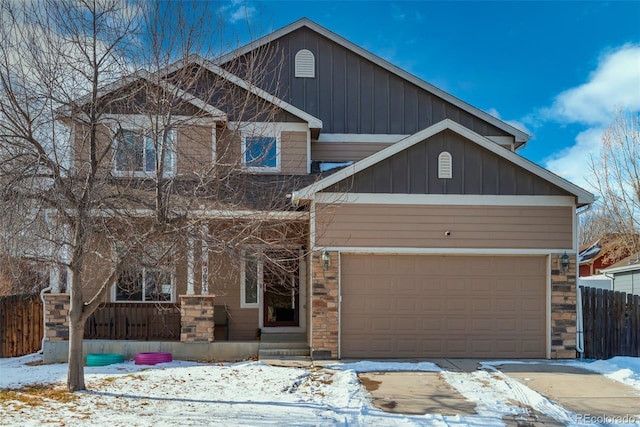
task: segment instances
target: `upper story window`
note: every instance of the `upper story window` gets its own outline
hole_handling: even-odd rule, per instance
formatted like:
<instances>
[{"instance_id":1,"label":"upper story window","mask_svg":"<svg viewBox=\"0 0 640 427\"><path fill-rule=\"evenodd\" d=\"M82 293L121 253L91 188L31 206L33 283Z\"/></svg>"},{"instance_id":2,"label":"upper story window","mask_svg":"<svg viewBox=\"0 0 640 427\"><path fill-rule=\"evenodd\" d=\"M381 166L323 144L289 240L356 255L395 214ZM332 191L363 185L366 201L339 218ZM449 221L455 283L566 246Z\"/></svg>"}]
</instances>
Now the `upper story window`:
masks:
<instances>
[{"instance_id":1,"label":"upper story window","mask_svg":"<svg viewBox=\"0 0 640 427\"><path fill-rule=\"evenodd\" d=\"M131 266L119 275L115 288L115 301L131 301L148 302L163 301L168 302L173 301L173 275L168 271L161 269Z\"/></svg>"},{"instance_id":2,"label":"upper story window","mask_svg":"<svg viewBox=\"0 0 640 427\"><path fill-rule=\"evenodd\" d=\"M447 179L452 178L452 157L450 153L445 151L439 154L438 159L438 178L445 178Z\"/></svg>"},{"instance_id":3,"label":"upper story window","mask_svg":"<svg viewBox=\"0 0 640 427\"><path fill-rule=\"evenodd\" d=\"M312 52L306 49L302 49L296 53L295 58L295 77L304 78L315 78L315 58Z\"/></svg>"},{"instance_id":4,"label":"upper story window","mask_svg":"<svg viewBox=\"0 0 640 427\"><path fill-rule=\"evenodd\" d=\"M158 138L153 138L148 133L141 129L135 130L121 129L117 131L114 140L114 174L120 176L146 176L155 174L158 165L163 165L165 175L173 175L175 172L175 130L168 131L164 139L161 134Z\"/></svg>"},{"instance_id":5,"label":"upper story window","mask_svg":"<svg viewBox=\"0 0 640 427\"><path fill-rule=\"evenodd\" d=\"M244 138L245 146L245 164L248 169L265 170L274 169L272 170L277 170L279 165L278 158L278 145L277 138L268 136L247 136Z\"/></svg>"},{"instance_id":6,"label":"upper story window","mask_svg":"<svg viewBox=\"0 0 640 427\"><path fill-rule=\"evenodd\" d=\"M242 162L245 169L250 172L279 172L281 168L281 132L277 125L270 123L252 123L242 125L241 129L242 151Z\"/></svg>"}]
</instances>

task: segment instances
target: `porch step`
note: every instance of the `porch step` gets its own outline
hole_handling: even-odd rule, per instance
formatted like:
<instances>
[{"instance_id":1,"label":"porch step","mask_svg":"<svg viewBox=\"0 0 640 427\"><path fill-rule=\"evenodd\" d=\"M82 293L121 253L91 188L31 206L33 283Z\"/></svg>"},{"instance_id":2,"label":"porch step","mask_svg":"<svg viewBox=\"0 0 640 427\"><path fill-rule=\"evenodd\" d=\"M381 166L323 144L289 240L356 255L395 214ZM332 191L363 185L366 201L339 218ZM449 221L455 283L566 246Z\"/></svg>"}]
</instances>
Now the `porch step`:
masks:
<instances>
[{"instance_id":1,"label":"porch step","mask_svg":"<svg viewBox=\"0 0 640 427\"><path fill-rule=\"evenodd\" d=\"M289 342L267 342L261 341L259 345L259 349L263 350L284 349L308 349L309 348L307 343L303 341Z\"/></svg>"},{"instance_id":2,"label":"porch step","mask_svg":"<svg viewBox=\"0 0 640 427\"><path fill-rule=\"evenodd\" d=\"M310 352L308 347L304 348L279 348L265 349L261 348L258 355L260 359L266 359L288 357L310 357Z\"/></svg>"},{"instance_id":3,"label":"porch step","mask_svg":"<svg viewBox=\"0 0 640 427\"><path fill-rule=\"evenodd\" d=\"M306 341L306 333L262 333L260 340L261 344L268 343L274 343L297 342L302 342Z\"/></svg>"}]
</instances>

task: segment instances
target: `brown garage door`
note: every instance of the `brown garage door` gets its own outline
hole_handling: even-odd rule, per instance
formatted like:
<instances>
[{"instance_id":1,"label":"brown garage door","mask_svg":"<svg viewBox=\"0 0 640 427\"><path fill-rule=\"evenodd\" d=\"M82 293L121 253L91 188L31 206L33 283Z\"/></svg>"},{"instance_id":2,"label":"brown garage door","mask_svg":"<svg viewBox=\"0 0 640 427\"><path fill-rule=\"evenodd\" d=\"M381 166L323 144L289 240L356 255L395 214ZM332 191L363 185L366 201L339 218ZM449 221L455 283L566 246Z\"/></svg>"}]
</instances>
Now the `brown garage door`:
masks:
<instances>
[{"instance_id":1,"label":"brown garage door","mask_svg":"<svg viewBox=\"0 0 640 427\"><path fill-rule=\"evenodd\" d=\"M435 357L522 358L545 357L546 302L546 258L542 256L463 256L342 254L341 259L341 357Z\"/></svg>"}]
</instances>

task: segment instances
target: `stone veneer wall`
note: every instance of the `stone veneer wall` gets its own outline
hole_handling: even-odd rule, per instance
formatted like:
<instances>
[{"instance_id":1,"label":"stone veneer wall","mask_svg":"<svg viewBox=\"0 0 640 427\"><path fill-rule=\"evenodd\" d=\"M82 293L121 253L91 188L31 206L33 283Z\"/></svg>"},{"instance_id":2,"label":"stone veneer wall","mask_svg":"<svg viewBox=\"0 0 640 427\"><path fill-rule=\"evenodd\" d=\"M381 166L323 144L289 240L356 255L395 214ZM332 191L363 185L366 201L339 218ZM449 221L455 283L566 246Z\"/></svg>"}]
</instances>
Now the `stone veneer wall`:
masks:
<instances>
[{"instance_id":1,"label":"stone veneer wall","mask_svg":"<svg viewBox=\"0 0 640 427\"><path fill-rule=\"evenodd\" d=\"M69 338L69 329L68 316L70 305L70 294L44 294L45 306L45 338L49 341L67 341Z\"/></svg>"},{"instance_id":2,"label":"stone veneer wall","mask_svg":"<svg viewBox=\"0 0 640 427\"><path fill-rule=\"evenodd\" d=\"M214 329L215 325L214 318L214 295L180 295L181 307L181 342L214 342Z\"/></svg>"},{"instance_id":3,"label":"stone veneer wall","mask_svg":"<svg viewBox=\"0 0 640 427\"><path fill-rule=\"evenodd\" d=\"M576 323L577 315L576 306L577 302L576 287L577 278L576 271L576 259L575 255L570 255L570 263L567 271L562 271L561 260L563 254L551 254L551 358L576 358Z\"/></svg>"},{"instance_id":4,"label":"stone veneer wall","mask_svg":"<svg viewBox=\"0 0 640 427\"><path fill-rule=\"evenodd\" d=\"M311 349L313 358L338 358L338 336L339 326L338 322L339 298L338 292L339 266L339 252L329 252L330 262L328 269L324 271L321 251L312 253L312 298L311 303L312 307L311 320L312 326Z\"/></svg>"}]
</instances>

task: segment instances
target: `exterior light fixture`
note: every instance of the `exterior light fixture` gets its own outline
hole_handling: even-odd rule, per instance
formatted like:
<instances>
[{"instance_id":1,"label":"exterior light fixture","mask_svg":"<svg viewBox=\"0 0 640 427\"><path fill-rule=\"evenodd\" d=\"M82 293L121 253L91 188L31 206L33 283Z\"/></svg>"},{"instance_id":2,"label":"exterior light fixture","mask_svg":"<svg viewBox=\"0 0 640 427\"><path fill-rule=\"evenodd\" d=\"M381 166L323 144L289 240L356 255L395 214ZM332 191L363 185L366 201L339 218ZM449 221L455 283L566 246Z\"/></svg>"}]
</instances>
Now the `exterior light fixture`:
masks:
<instances>
[{"instance_id":1,"label":"exterior light fixture","mask_svg":"<svg viewBox=\"0 0 640 427\"><path fill-rule=\"evenodd\" d=\"M565 251L561 259L562 270L565 272L566 272L569 266L569 257L567 253Z\"/></svg>"},{"instance_id":2,"label":"exterior light fixture","mask_svg":"<svg viewBox=\"0 0 640 427\"><path fill-rule=\"evenodd\" d=\"M329 253L325 248L322 253L322 261L323 269L326 271L329 267L330 261L330 257Z\"/></svg>"}]
</instances>

